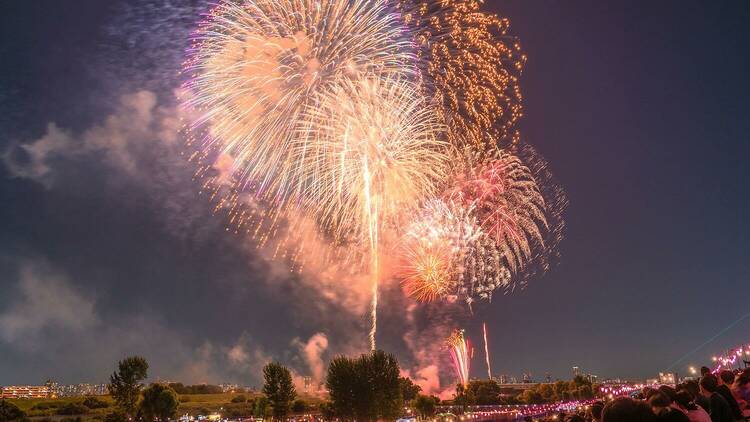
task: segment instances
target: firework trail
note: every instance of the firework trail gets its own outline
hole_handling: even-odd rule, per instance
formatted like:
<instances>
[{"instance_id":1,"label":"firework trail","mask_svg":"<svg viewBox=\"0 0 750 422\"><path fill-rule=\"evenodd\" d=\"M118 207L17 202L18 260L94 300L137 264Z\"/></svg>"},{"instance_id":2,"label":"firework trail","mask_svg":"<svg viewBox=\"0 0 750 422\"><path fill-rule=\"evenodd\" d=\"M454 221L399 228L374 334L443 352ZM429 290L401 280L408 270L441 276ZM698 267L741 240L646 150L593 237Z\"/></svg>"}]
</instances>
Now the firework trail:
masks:
<instances>
[{"instance_id":1,"label":"firework trail","mask_svg":"<svg viewBox=\"0 0 750 422\"><path fill-rule=\"evenodd\" d=\"M254 220L255 234L262 230L261 244L277 234L280 225L297 219L296 215L316 221L323 236L369 256L367 270L372 275L371 346L375 348L381 230L392 225L396 215L417 207L424 198L434 194L437 179L443 178L446 144L435 136L442 128L416 81L412 43L399 20L384 2L365 0L255 0L242 2L226 1L213 8L195 33L184 71L187 75L185 107L197 114L190 126L191 144L197 146L196 158L206 164L197 175L208 179L204 186L218 199L217 209L229 209L230 219L240 226ZM263 203L261 212L247 212L246 202ZM295 244L296 251L283 256L298 256L304 247Z\"/></svg>"},{"instance_id":2,"label":"firework trail","mask_svg":"<svg viewBox=\"0 0 750 422\"><path fill-rule=\"evenodd\" d=\"M483 322L482 327L483 331L484 349L487 367L488 375L488 379L492 381L491 369L489 353L488 348L487 335L486 324L487 323Z\"/></svg>"},{"instance_id":3,"label":"firework trail","mask_svg":"<svg viewBox=\"0 0 750 422\"><path fill-rule=\"evenodd\" d=\"M464 330L454 330L446 341L454 366L455 371L459 381L464 386L468 384L469 378L470 363L469 350L469 342L464 336Z\"/></svg>"},{"instance_id":4,"label":"firework trail","mask_svg":"<svg viewBox=\"0 0 750 422\"><path fill-rule=\"evenodd\" d=\"M436 135L440 128L430 107L424 103L415 84L402 79L385 79L368 77L343 84L324 94L306 118L310 123L293 147L294 155L305 156L312 164L306 177L301 179L298 191L303 192L303 209L313 209L324 227L329 227L337 238L345 237L359 239L368 245L371 259L369 271L372 276L372 297L370 342L374 349L377 318L380 230L395 223L395 220L405 212L416 209L423 198L435 192L435 182L441 179L447 160L447 145L437 139Z\"/></svg>"}]
</instances>

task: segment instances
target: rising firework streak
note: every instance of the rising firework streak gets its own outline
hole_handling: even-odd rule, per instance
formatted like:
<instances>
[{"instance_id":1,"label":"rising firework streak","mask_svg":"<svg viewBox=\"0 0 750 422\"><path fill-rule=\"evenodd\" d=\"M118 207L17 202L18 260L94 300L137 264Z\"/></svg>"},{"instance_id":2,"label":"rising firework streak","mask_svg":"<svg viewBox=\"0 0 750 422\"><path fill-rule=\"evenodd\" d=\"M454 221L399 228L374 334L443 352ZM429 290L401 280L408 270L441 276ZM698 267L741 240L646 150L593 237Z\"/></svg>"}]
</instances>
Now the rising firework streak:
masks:
<instances>
[{"instance_id":1,"label":"rising firework streak","mask_svg":"<svg viewBox=\"0 0 750 422\"><path fill-rule=\"evenodd\" d=\"M470 363L469 348L470 346L468 341L464 336L464 330L454 330L448 338L446 342L453 362L455 371L458 378L458 382L463 385L467 385L469 380Z\"/></svg>"},{"instance_id":2,"label":"rising firework streak","mask_svg":"<svg viewBox=\"0 0 750 422\"><path fill-rule=\"evenodd\" d=\"M486 324L484 321L482 325L483 330L484 348L487 368L488 374L488 379L492 379L491 371L490 358L488 348L488 346Z\"/></svg>"}]
</instances>

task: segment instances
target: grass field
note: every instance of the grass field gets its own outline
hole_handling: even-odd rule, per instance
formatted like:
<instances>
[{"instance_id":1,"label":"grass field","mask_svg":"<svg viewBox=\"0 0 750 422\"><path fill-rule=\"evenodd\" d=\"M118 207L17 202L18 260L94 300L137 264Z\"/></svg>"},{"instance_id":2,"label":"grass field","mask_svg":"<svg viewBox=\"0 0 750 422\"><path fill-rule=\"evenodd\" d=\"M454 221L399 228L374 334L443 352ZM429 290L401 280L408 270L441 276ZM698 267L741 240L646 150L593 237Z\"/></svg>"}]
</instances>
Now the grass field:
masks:
<instances>
[{"instance_id":1,"label":"grass field","mask_svg":"<svg viewBox=\"0 0 750 422\"><path fill-rule=\"evenodd\" d=\"M85 397L74 397L51 399L11 399L7 401L15 404L31 418L36 420L47 419L55 421L81 416L83 420L103 420L104 416L114 410L114 402L110 396L95 396L101 403L99 408L91 408L83 406ZM229 417L251 416L253 411L253 405L252 401L261 395L257 393L222 393L220 394L187 394L179 395L180 404L177 414L181 415L188 414L192 415L216 413L220 413ZM320 399L304 396L300 398L307 403L314 406L319 405ZM232 403L232 399L240 395L244 396L249 402Z\"/></svg>"}]
</instances>

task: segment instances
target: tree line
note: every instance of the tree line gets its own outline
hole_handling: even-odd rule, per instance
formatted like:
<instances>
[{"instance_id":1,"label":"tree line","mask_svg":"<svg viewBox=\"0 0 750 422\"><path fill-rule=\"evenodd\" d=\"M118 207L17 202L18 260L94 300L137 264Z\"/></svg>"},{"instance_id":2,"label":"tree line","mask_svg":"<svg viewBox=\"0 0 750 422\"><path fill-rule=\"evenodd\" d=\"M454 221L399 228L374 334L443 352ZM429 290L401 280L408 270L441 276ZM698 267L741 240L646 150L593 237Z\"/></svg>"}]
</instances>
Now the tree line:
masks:
<instances>
[{"instance_id":1,"label":"tree line","mask_svg":"<svg viewBox=\"0 0 750 422\"><path fill-rule=\"evenodd\" d=\"M320 404L319 411L326 420L338 419L344 421L370 421L394 419L402 415L404 406L412 407L421 417L432 417L441 401L438 397L421 394L421 388L408 378L400 376L399 364L393 355L378 350L355 357L338 356L331 361L328 368L325 384L329 394L329 400ZM153 422L166 422L175 418L180 402L179 394L207 394L220 392L219 386L185 386L180 383L143 385L147 378L149 365L143 357L131 356L118 362L116 371L110 376L109 392L117 408L105 417L104 422L148 421ZM500 385L493 380L473 380L465 385L457 384L455 396L450 404L462 406L478 405L529 404L551 403L561 401L590 399L594 397L594 387L589 380L579 376L570 381L558 381L553 384L539 384L515 396L504 394ZM231 399L232 404L240 403L255 416L284 420L290 412L301 413L309 409L308 405L298 398L290 370L277 362L270 362L263 369L264 382L261 397L249 399L240 394ZM0 401L0 422L25 421L25 414L10 402ZM89 409L108 404L89 397L83 404ZM85 413L71 408L71 414Z\"/></svg>"}]
</instances>

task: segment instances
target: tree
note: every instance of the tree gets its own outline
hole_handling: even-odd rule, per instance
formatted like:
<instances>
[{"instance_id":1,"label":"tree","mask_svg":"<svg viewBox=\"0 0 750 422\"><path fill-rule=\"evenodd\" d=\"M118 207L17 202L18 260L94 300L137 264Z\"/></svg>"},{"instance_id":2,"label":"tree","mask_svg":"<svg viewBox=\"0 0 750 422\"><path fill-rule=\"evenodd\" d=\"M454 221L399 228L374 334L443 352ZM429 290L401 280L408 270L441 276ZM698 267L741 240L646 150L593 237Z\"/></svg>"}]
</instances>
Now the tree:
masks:
<instances>
[{"instance_id":1,"label":"tree","mask_svg":"<svg viewBox=\"0 0 750 422\"><path fill-rule=\"evenodd\" d=\"M8 401L4 400L0 400L0 422L17 422L26 420L26 415L19 407L12 403Z\"/></svg>"},{"instance_id":2,"label":"tree","mask_svg":"<svg viewBox=\"0 0 750 422\"><path fill-rule=\"evenodd\" d=\"M94 396L90 396L85 398L82 404L90 409L96 409L105 408L109 407L109 403L106 402Z\"/></svg>"},{"instance_id":3,"label":"tree","mask_svg":"<svg viewBox=\"0 0 750 422\"><path fill-rule=\"evenodd\" d=\"M140 404L140 412L146 421L168 421L176 415L179 402L177 395L173 389L166 385L162 384L152 384L143 391L143 398Z\"/></svg>"},{"instance_id":4,"label":"tree","mask_svg":"<svg viewBox=\"0 0 750 422\"><path fill-rule=\"evenodd\" d=\"M405 402L409 402L415 399L422 390L420 386L413 383L411 379L407 377L399 377L399 384L401 392L402 397Z\"/></svg>"},{"instance_id":5,"label":"tree","mask_svg":"<svg viewBox=\"0 0 750 422\"><path fill-rule=\"evenodd\" d=\"M500 404L500 386L495 380L475 380L470 382L468 388L471 392L474 399L474 404L479 405L496 405Z\"/></svg>"},{"instance_id":6,"label":"tree","mask_svg":"<svg viewBox=\"0 0 750 422\"><path fill-rule=\"evenodd\" d=\"M335 413L331 402L322 402L319 406L320 412L323 420L328 421L332 421L335 417Z\"/></svg>"},{"instance_id":7,"label":"tree","mask_svg":"<svg viewBox=\"0 0 750 422\"><path fill-rule=\"evenodd\" d=\"M263 368L264 380L263 393L269 400L273 413L274 419L283 419L289 411L290 405L296 397L296 390L293 384L291 375L288 369L278 363L269 363Z\"/></svg>"},{"instance_id":8,"label":"tree","mask_svg":"<svg viewBox=\"0 0 750 422\"><path fill-rule=\"evenodd\" d=\"M269 411L269 401L266 397L262 396L255 401L254 412L253 411L255 417L265 418Z\"/></svg>"},{"instance_id":9,"label":"tree","mask_svg":"<svg viewBox=\"0 0 750 422\"><path fill-rule=\"evenodd\" d=\"M439 399L436 397L423 395L419 394L413 402L413 406L422 418L429 418L434 416Z\"/></svg>"},{"instance_id":10,"label":"tree","mask_svg":"<svg viewBox=\"0 0 750 422\"><path fill-rule=\"evenodd\" d=\"M112 374L108 388L111 395L117 404L127 415L131 416L135 414L137 404L143 385L140 383L147 377L148 363L144 358L137 356L132 356L123 360L118 363L118 370Z\"/></svg>"},{"instance_id":11,"label":"tree","mask_svg":"<svg viewBox=\"0 0 750 422\"><path fill-rule=\"evenodd\" d=\"M326 385L331 401L330 408L333 415L346 420L354 418L355 412L355 404L358 398L361 394L360 390L362 389L358 382L358 378L355 359L351 359L343 356L339 356L332 359L329 365L326 381Z\"/></svg>"},{"instance_id":12,"label":"tree","mask_svg":"<svg viewBox=\"0 0 750 422\"><path fill-rule=\"evenodd\" d=\"M231 399L231 403L245 403L247 400L245 396L243 395L237 395Z\"/></svg>"},{"instance_id":13,"label":"tree","mask_svg":"<svg viewBox=\"0 0 750 422\"><path fill-rule=\"evenodd\" d=\"M331 406L334 414L342 419L362 421L381 419L392 419L399 415L403 404L398 363L393 356L382 351L374 351L354 359L341 356L334 358L329 366L326 384L331 400Z\"/></svg>"}]
</instances>

